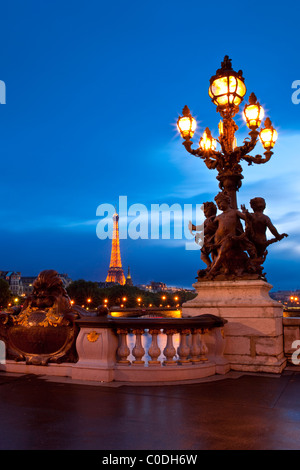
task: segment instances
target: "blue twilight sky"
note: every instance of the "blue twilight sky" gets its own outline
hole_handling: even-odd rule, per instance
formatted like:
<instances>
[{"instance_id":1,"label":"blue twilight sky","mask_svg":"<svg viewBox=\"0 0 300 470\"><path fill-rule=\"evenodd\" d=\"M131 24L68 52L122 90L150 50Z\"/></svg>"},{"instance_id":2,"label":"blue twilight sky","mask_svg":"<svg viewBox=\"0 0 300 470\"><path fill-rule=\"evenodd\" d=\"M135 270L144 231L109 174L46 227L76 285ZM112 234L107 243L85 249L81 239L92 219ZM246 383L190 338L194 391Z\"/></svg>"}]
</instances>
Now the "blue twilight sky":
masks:
<instances>
[{"instance_id":1,"label":"blue twilight sky","mask_svg":"<svg viewBox=\"0 0 300 470\"><path fill-rule=\"evenodd\" d=\"M19 270L24 275L37 275L41 270L52 268L69 274L73 279L104 280L108 269L111 241L97 238L97 207L102 203L118 204L119 196L127 196L128 205L139 203L150 209L151 204L199 204L214 197L218 190L215 171L209 171L201 161L187 154L176 131L175 122L186 103L198 121L195 144L207 125L217 135L219 116L207 93L209 81L227 53L235 70L243 69L248 96L254 91L279 133L274 156L268 164L249 167L244 163L244 179L238 202L248 204L252 196L266 197L268 213L280 231L288 232L290 237L271 247L265 269L275 289L300 288L299 268L300 264L300 106L292 103L292 82L300 79L299 42L299 21L300 5L293 1L253 3L249 1L213 2L165 0L138 1L64 0L13 0L9 2L1 1L1 48L0 79L6 83L6 105L0 106L1 204L0 208L1 270ZM125 271L130 264L133 281L140 284L155 280L190 288L201 265L198 251L184 249L186 240L121 240L122 259ZM237 115L239 144L247 135L247 128ZM263 151L259 143L257 153Z\"/></svg>"}]
</instances>

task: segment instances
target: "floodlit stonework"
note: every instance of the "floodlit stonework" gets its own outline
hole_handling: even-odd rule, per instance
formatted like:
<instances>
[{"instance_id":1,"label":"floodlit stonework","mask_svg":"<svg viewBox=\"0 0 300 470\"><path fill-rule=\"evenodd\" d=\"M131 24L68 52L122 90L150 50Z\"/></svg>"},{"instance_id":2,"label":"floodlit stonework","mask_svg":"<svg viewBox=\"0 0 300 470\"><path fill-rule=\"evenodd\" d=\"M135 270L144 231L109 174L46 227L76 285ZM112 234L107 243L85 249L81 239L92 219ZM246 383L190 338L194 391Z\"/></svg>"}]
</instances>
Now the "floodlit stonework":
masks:
<instances>
[{"instance_id":1,"label":"floodlit stonework","mask_svg":"<svg viewBox=\"0 0 300 470\"><path fill-rule=\"evenodd\" d=\"M238 280L234 281L209 281L197 282L194 286L198 294L196 298L183 304L182 317L193 317L204 314L213 314L229 321L224 325L224 331L226 338L226 344L223 356L229 361L231 369L242 371L254 371L280 373L286 365L286 358L284 354L283 337L283 308L281 304L271 299L269 293L272 287L269 283L261 280Z\"/></svg>"}]
</instances>

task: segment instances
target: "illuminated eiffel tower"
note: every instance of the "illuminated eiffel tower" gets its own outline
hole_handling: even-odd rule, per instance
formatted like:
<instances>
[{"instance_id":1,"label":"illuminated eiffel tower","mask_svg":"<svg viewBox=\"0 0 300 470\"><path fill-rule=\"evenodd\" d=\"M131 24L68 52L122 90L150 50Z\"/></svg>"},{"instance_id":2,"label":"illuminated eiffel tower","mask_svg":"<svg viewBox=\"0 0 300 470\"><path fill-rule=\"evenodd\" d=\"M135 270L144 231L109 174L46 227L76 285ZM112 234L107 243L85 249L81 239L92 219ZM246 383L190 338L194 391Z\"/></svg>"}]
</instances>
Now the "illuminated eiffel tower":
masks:
<instances>
[{"instance_id":1,"label":"illuminated eiffel tower","mask_svg":"<svg viewBox=\"0 0 300 470\"><path fill-rule=\"evenodd\" d=\"M124 285L126 281L123 270L122 266L120 250L119 235L119 229L118 224L119 216L116 211L113 217L113 229L112 246L110 262L108 273L106 280L106 282L110 282L117 283Z\"/></svg>"}]
</instances>

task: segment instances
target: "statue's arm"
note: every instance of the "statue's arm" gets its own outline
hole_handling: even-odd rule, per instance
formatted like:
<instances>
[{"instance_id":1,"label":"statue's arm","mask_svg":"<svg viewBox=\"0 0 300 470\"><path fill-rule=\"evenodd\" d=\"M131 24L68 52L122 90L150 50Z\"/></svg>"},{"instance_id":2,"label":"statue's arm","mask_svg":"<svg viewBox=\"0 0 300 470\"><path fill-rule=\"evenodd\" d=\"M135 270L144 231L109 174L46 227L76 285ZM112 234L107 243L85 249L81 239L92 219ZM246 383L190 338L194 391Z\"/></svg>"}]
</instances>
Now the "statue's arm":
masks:
<instances>
[{"instance_id":1,"label":"statue's arm","mask_svg":"<svg viewBox=\"0 0 300 470\"><path fill-rule=\"evenodd\" d=\"M276 228L272 223L269 217L265 216L267 217L267 226L270 231L274 237L278 240L282 240L283 238L288 236L288 235L284 233L280 235Z\"/></svg>"},{"instance_id":2,"label":"statue's arm","mask_svg":"<svg viewBox=\"0 0 300 470\"><path fill-rule=\"evenodd\" d=\"M246 220L246 214L240 211L237 211L237 213L238 217L244 220Z\"/></svg>"}]
</instances>

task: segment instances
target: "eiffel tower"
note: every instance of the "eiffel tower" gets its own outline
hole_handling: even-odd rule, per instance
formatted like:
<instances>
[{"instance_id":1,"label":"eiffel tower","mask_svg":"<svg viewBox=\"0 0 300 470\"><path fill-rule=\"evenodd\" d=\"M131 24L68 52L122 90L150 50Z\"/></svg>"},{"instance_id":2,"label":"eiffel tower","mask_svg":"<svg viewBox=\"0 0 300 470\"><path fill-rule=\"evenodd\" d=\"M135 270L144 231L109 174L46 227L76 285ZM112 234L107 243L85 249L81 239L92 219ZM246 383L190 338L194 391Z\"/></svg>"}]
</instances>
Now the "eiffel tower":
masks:
<instances>
[{"instance_id":1,"label":"eiffel tower","mask_svg":"<svg viewBox=\"0 0 300 470\"><path fill-rule=\"evenodd\" d=\"M124 285L126 281L123 270L122 266L120 250L119 235L119 229L118 224L119 216L116 211L113 217L113 229L112 246L110 262L108 273L106 280L106 282L110 282L117 283Z\"/></svg>"}]
</instances>

